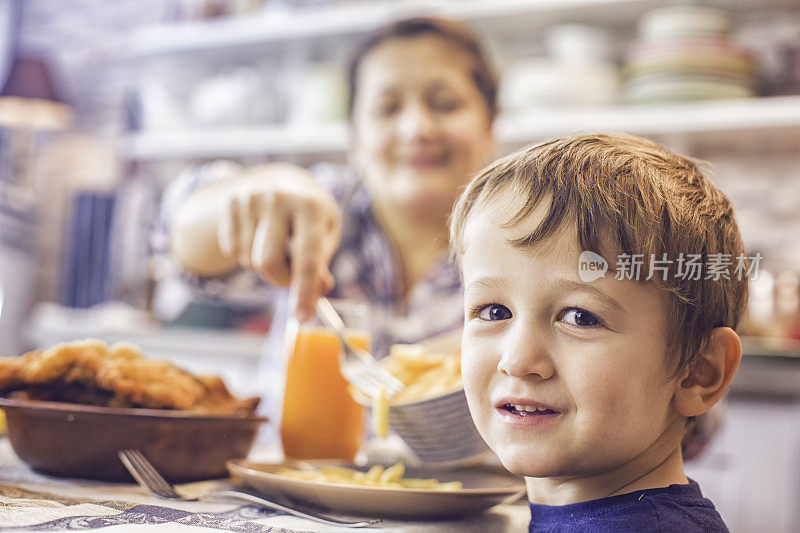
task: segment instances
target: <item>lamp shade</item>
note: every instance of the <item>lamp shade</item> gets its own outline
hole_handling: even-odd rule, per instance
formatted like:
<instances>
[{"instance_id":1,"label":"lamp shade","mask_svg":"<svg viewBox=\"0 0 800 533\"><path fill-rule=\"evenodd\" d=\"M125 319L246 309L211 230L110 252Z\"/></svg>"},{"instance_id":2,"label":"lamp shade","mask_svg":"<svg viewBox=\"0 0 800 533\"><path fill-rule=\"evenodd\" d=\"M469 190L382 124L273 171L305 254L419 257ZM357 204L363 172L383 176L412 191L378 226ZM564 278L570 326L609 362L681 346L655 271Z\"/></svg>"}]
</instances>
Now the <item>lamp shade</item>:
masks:
<instances>
[{"instance_id":1,"label":"lamp shade","mask_svg":"<svg viewBox=\"0 0 800 533\"><path fill-rule=\"evenodd\" d=\"M0 96L9 96L30 99L41 99L64 103L57 93L47 65L43 60L38 58L17 56L13 60L9 74Z\"/></svg>"},{"instance_id":2,"label":"lamp shade","mask_svg":"<svg viewBox=\"0 0 800 533\"><path fill-rule=\"evenodd\" d=\"M28 128L34 130L63 130L68 128L72 121L72 111L62 100L50 75L48 65L42 59L18 56L13 60L10 72L0 95L0 126L16 128Z\"/></svg>"}]
</instances>

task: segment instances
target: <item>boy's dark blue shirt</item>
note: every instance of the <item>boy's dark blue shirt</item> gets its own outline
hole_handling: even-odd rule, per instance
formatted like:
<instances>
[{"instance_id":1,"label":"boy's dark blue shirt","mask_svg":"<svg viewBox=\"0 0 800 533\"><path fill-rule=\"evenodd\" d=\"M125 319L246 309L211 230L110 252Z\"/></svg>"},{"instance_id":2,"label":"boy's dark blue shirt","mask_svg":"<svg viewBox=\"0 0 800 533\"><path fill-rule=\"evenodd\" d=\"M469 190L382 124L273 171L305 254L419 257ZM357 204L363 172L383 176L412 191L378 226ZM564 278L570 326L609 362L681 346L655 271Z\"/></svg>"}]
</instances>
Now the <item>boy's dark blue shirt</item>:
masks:
<instances>
[{"instance_id":1,"label":"boy's dark blue shirt","mask_svg":"<svg viewBox=\"0 0 800 533\"><path fill-rule=\"evenodd\" d=\"M711 501L703 497L698 484L690 480L690 484L674 484L664 488L649 489L616 496L561 506L530 504L532 518L529 528L530 533L609 532L729 532Z\"/></svg>"}]
</instances>

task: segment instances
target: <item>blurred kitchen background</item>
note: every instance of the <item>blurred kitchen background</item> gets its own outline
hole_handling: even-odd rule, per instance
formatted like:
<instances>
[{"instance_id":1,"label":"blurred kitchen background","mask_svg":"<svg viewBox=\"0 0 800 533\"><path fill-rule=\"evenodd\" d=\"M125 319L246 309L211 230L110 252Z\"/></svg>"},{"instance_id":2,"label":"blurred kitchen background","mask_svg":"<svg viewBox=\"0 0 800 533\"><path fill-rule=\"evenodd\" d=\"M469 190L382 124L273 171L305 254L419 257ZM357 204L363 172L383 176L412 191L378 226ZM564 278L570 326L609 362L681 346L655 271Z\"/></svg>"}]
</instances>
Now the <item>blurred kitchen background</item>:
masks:
<instances>
[{"instance_id":1,"label":"blurred kitchen background","mask_svg":"<svg viewBox=\"0 0 800 533\"><path fill-rule=\"evenodd\" d=\"M247 164L286 159L306 165L321 161L345 161L346 144L344 59L361 34L381 24L410 15L431 14L466 21L484 37L501 77L501 116L496 126L503 153L548 136L583 131L622 131L651 136L671 148L711 162L711 176L733 200L749 254L764 256L752 287L743 365L731 392L724 424L708 452L688 468L715 502L733 531L791 531L800 521L800 182L800 0L719 0L693 3L662 0L493 0L385 1L347 0L0 0L0 356L86 336L136 342L151 356L170 358L191 369L222 374L237 392L256 392L255 369L271 311L266 308L234 308L191 294L184 286L163 282L169 265L150 254L152 225L162 190L183 168L222 157Z\"/></svg>"}]
</instances>

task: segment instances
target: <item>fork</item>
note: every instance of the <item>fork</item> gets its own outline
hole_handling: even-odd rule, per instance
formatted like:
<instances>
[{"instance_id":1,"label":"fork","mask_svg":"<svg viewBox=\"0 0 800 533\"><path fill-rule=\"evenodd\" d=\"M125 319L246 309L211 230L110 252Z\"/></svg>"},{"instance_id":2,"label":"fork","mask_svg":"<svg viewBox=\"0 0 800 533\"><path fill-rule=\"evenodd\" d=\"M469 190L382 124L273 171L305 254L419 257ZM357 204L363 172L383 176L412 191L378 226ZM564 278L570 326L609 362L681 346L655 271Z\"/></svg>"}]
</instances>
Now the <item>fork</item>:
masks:
<instances>
[{"instance_id":1,"label":"fork","mask_svg":"<svg viewBox=\"0 0 800 533\"><path fill-rule=\"evenodd\" d=\"M335 332L343 347L340 359L340 367L343 375L350 383L362 392L373 398L379 397L383 389L386 396L391 398L405 388L405 384L396 377L379 365L374 356L365 350L354 347L347 340L344 335L345 325L328 298L322 297L317 300L316 313L321 321Z\"/></svg>"},{"instance_id":2,"label":"fork","mask_svg":"<svg viewBox=\"0 0 800 533\"><path fill-rule=\"evenodd\" d=\"M141 486L160 498L169 500L190 501L221 498L242 500L254 504L327 525L358 528L363 527L370 527L382 521L381 519L373 519L365 521L349 521L307 513L272 502L247 493L229 490L220 490L208 492L200 497L193 498L185 497L178 493L173 485L166 480L144 456L139 450L133 449L118 450L118 456L126 468Z\"/></svg>"}]
</instances>

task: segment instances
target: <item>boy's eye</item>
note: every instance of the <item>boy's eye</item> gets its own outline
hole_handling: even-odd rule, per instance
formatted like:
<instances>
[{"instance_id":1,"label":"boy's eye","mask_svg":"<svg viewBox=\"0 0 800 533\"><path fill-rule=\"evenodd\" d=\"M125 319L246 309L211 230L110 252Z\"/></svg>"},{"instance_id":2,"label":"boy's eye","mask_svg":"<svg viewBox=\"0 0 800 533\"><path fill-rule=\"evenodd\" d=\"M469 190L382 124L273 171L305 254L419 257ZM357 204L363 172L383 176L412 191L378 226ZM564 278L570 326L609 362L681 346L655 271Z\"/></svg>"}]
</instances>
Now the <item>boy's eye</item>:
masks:
<instances>
[{"instance_id":1,"label":"boy's eye","mask_svg":"<svg viewBox=\"0 0 800 533\"><path fill-rule=\"evenodd\" d=\"M581 327L594 327L602 325L602 322L599 317L588 311L578 308L570 308L565 311L560 318L561 321Z\"/></svg>"},{"instance_id":2,"label":"boy's eye","mask_svg":"<svg viewBox=\"0 0 800 533\"><path fill-rule=\"evenodd\" d=\"M506 320L512 317L510 310L505 306L498 304L488 304L480 307L473 312L473 315L483 320L492 321Z\"/></svg>"}]
</instances>

